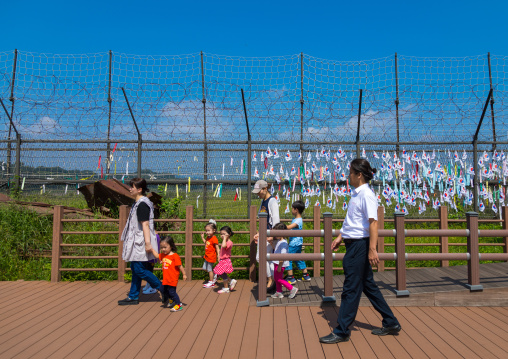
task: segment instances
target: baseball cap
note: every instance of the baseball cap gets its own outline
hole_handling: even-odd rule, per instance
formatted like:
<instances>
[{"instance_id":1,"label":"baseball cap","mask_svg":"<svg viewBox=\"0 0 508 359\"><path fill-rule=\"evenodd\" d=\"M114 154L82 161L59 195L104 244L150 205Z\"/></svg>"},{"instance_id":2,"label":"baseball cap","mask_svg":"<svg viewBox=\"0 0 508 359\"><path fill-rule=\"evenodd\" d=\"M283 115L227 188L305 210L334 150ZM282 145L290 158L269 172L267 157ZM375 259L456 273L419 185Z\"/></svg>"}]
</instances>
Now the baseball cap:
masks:
<instances>
[{"instance_id":1,"label":"baseball cap","mask_svg":"<svg viewBox=\"0 0 508 359\"><path fill-rule=\"evenodd\" d=\"M268 183L266 181L262 180L259 180L255 183L254 188L252 191L252 193L259 193L261 189L266 188L268 187Z\"/></svg>"}]
</instances>

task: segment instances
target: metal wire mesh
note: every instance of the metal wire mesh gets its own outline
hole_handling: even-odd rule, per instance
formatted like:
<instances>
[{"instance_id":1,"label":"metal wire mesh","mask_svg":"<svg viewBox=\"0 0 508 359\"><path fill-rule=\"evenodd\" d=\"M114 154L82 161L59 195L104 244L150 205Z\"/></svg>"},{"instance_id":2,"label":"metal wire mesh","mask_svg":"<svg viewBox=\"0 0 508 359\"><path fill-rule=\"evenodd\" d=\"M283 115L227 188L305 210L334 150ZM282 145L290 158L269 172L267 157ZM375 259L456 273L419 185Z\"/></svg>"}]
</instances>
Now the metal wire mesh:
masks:
<instances>
[{"instance_id":1,"label":"metal wire mesh","mask_svg":"<svg viewBox=\"0 0 508 359\"><path fill-rule=\"evenodd\" d=\"M505 148L508 144L506 56L471 56L460 58L427 58L402 55L362 61L339 61L316 58L305 54L262 58L229 56L202 53L168 56L144 56L107 52L94 54L54 55L19 51L0 53L0 94L21 136L19 163L16 158L16 137L6 113L0 108L2 134L0 150L2 165L1 179L4 189L23 179L26 187L39 191L41 186L59 183L63 186L53 192L63 193L70 187L102 178L113 177L124 180L138 174L138 166L141 162L141 175L153 183L162 182L166 195L182 195L182 205L193 204L203 216L245 216L247 212L249 157L253 161L250 169L252 182L262 177L274 183L274 195L279 196L282 213L298 196L312 206L317 203L338 215L343 215L348 196L343 196L344 178L348 172L348 164L360 147L375 168L382 169L373 186L381 196L386 184L401 186L399 178L389 178L388 168L405 159L404 151L411 155L436 154L424 167L410 158L406 163L402 186L410 192L421 187L425 179L424 169L435 169L438 161L457 180L468 182L467 169L473 165L472 141L490 89L493 95L479 132L478 154L488 153L489 160L478 166L485 171L478 192L488 186L485 215L495 216L490 203L501 204L500 193L505 193ZM406 205L411 216L437 216L427 204L426 211L417 211L422 199L416 191L416 201L397 198L398 209ZM457 193L450 205L469 210L463 194ZM445 185L428 196L440 200L447 183L443 174L437 179ZM269 148L280 155L270 157L266 165L262 159ZM347 158L332 159L340 151L347 153ZM314 192L314 196L303 196L302 187ZM392 211L396 205L393 197L386 211ZM14 178L16 165L20 170L20 178ZM245 95L246 124L241 88ZM466 183L466 191L472 191L471 183ZM390 155L387 160L382 158L383 152ZM299 169L304 180L297 178ZM455 162L455 151L460 159ZM465 150L468 159L462 159Z\"/></svg>"}]
</instances>

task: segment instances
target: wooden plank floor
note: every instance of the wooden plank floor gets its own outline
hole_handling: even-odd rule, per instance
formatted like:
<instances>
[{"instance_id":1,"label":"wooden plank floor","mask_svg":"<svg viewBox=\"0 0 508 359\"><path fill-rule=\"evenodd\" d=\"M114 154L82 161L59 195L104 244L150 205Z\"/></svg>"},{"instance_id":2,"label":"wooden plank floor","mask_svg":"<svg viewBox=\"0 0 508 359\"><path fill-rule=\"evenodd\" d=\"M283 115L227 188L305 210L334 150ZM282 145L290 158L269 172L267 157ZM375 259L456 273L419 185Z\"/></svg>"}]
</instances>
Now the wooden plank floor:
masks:
<instances>
[{"instance_id":1,"label":"wooden plank floor","mask_svg":"<svg viewBox=\"0 0 508 359\"><path fill-rule=\"evenodd\" d=\"M352 328L351 341L337 345L321 345L318 338L327 334L336 325L338 306L285 306L260 308L251 304L255 284L240 280L234 292L227 294L217 294L217 289L203 289L201 281L179 282L178 292L184 304L184 311L174 313L161 307L158 294L142 296L140 305L120 307L116 301L125 297L130 284L113 282L56 282L0 282L0 358L253 358L455 358L505 358L508 351L508 307L431 307L401 306L392 307L404 330L397 336L378 337L371 335L370 331L381 325L381 317L372 307L361 307Z\"/></svg>"},{"instance_id":2,"label":"wooden plank floor","mask_svg":"<svg viewBox=\"0 0 508 359\"><path fill-rule=\"evenodd\" d=\"M471 293L467 287L467 266L438 267L411 269L407 271L407 287L411 296L397 298L395 292L395 271L374 272L374 278L387 302L392 306L508 306L508 263L502 263L480 264L480 283L484 286L484 291ZM297 282L296 286L300 289L295 299L287 298L287 290L283 288L286 295L283 299L269 299L271 306L321 306L324 289L323 277L313 279L309 282ZM333 292L337 300L335 305L340 305L340 299L342 290L344 275L333 277L334 285ZM256 305L257 295L257 286L252 290L251 305ZM370 306L370 303L366 297L362 296L360 306Z\"/></svg>"}]
</instances>

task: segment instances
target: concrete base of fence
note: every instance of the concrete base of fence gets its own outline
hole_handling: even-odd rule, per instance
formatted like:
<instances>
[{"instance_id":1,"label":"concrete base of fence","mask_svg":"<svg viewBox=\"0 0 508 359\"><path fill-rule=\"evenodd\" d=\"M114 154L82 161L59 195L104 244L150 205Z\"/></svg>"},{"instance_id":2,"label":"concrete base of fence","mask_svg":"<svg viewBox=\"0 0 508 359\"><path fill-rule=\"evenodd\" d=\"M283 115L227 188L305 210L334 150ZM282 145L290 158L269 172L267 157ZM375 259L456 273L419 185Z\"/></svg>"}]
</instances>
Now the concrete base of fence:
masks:
<instances>
[{"instance_id":1,"label":"concrete base of fence","mask_svg":"<svg viewBox=\"0 0 508 359\"><path fill-rule=\"evenodd\" d=\"M409 297L410 293L409 290L395 290L396 296L399 297Z\"/></svg>"},{"instance_id":2,"label":"concrete base of fence","mask_svg":"<svg viewBox=\"0 0 508 359\"><path fill-rule=\"evenodd\" d=\"M270 299L268 299L261 301L257 300L256 302L256 306L259 307L269 306L270 305L269 300Z\"/></svg>"},{"instance_id":3,"label":"concrete base of fence","mask_svg":"<svg viewBox=\"0 0 508 359\"><path fill-rule=\"evenodd\" d=\"M322 298L323 302L336 302L337 299L336 299L335 295L329 296L324 296L323 294Z\"/></svg>"},{"instance_id":4,"label":"concrete base of fence","mask_svg":"<svg viewBox=\"0 0 508 359\"><path fill-rule=\"evenodd\" d=\"M483 291L483 285L472 285L466 284L466 287L472 292L479 291Z\"/></svg>"}]
</instances>

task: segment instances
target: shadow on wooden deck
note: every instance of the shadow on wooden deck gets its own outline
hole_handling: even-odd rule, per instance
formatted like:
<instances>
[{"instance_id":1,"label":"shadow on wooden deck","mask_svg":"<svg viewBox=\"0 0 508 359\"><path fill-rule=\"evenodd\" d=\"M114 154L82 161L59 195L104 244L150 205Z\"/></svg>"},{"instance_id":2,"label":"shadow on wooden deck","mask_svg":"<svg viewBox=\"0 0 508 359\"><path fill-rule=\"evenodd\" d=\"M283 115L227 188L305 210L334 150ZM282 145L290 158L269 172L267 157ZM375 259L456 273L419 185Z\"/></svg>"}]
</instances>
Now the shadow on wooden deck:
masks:
<instances>
[{"instance_id":1,"label":"shadow on wooden deck","mask_svg":"<svg viewBox=\"0 0 508 359\"><path fill-rule=\"evenodd\" d=\"M407 271L407 288L411 295L407 297L397 297L395 293L395 271L375 272L374 278L387 302L391 306L508 306L508 263L480 264L480 282L483 286L483 291L471 292L467 287L467 266L420 268L412 269ZM268 296L271 306L339 306L344 278L344 275L334 276L334 294L336 298L336 302L323 303L324 285L322 277L314 278L309 282L299 282L295 285L300 289L297 295L294 299L287 298L287 292L284 288L286 297L279 299L275 299ZM255 306L258 293L257 286L253 286L250 304ZM363 295L359 306L370 306L370 301Z\"/></svg>"}]
</instances>

